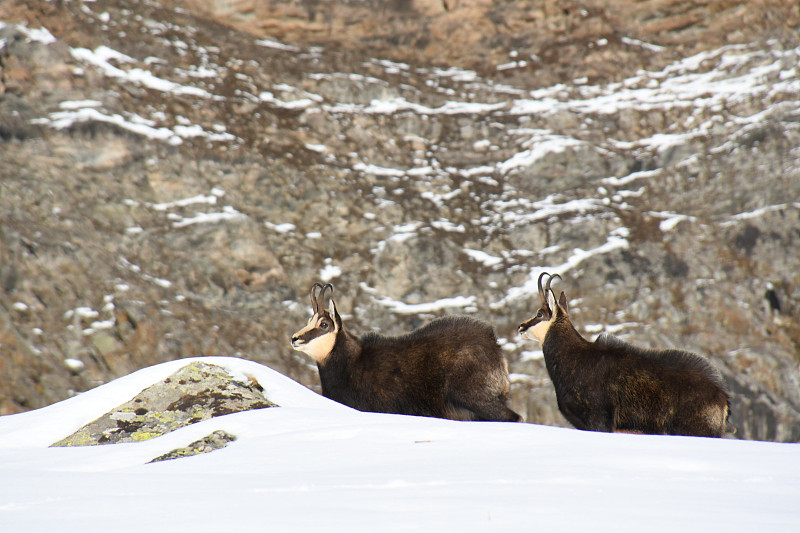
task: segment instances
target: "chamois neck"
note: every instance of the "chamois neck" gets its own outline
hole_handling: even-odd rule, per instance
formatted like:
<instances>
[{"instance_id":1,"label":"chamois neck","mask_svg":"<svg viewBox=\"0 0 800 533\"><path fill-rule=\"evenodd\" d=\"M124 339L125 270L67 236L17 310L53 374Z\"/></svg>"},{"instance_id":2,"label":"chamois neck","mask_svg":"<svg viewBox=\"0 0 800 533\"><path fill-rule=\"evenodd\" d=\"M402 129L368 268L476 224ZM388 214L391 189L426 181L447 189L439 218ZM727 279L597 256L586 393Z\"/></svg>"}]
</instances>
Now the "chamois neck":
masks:
<instances>
[{"instance_id":1,"label":"chamois neck","mask_svg":"<svg viewBox=\"0 0 800 533\"><path fill-rule=\"evenodd\" d=\"M361 352L361 344L356 336L351 334L342 328L337 334L336 340L332 349L328 357L322 362L317 364L321 371L324 368L345 368L360 356Z\"/></svg>"},{"instance_id":2,"label":"chamois neck","mask_svg":"<svg viewBox=\"0 0 800 533\"><path fill-rule=\"evenodd\" d=\"M342 353L346 354L351 360L359 357L362 349L361 343L358 337L343 329L339 333L334 351L340 350Z\"/></svg>"},{"instance_id":3,"label":"chamois neck","mask_svg":"<svg viewBox=\"0 0 800 533\"><path fill-rule=\"evenodd\" d=\"M581 336L568 317L563 316L556 319L547 331L542 347L545 355L554 348L561 345L566 341L572 346L585 344L590 342Z\"/></svg>"},{"instance_id":4,"label":"chamois neck","mask_svg":"<svg viewBox=\"0 0 800 533\"><path fill-rule=\"evenodd\" d=\"M340 402L350 405L347 399L353 378L354 365L361 353L361 345L358 338L341 329L337 335L336 342L328 357L317 363L323 395Z\"/></svg>"}]
</instances>

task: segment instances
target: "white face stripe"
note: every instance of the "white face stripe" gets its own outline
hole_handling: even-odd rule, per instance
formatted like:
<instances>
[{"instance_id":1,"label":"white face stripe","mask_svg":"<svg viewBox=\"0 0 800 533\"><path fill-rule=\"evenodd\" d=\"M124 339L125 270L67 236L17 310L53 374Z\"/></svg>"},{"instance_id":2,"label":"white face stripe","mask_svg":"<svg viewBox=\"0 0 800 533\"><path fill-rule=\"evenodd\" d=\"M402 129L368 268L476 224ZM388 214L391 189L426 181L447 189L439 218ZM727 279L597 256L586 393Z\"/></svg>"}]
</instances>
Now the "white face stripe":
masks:
<instances>
[{"instance_id":1,"label":"white face stripe","mask_svg":"<svg viewBox=\"0 0 800 533\"><path fill-rule=\"evenodd\" d=\"M322 317L316 314L309 318L306 326L301 329L294 334L293 337L301 337L306 333L312 331L319 327Z\"/></svg>"},{"instance_id":2,"label":"white face stripe","mask_svg":"<svg viewBox=\"0 0 800 533\"><path fill-rule=\"evenodd\" d=\"M306 326L305 326L298 331L294 333L293 338L294 339L295 338L300 339L300 337L304 336L307 332L311 331L316 327L316 323L312 324L310 319L309 321Z\"/></svg>"},{"instance_id":3,"label":"white face stripe","mask_svg":"<svg viewBox=\"0 0 800 533\"><path fill-rule=\"evenodd\" d=\"M297 350L305 353L318 362L323 362L330 354L334 347L338 330L334 321L330 318L319 314L315 314L308 320L307 325L293 335L292 347ZM333 322L333 326L325 330L319 326L325 321Z\"/></svg>"}]
</instances>

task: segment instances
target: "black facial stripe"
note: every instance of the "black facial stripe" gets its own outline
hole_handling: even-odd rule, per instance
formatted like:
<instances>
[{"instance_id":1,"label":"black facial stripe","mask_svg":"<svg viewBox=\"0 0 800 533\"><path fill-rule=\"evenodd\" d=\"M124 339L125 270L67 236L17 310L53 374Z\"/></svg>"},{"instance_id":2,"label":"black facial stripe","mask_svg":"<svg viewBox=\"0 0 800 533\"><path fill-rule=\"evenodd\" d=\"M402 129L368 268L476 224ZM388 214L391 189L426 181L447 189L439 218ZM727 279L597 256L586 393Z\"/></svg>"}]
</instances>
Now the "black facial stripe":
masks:
<instances>
[{"instance_id":1,"label":"black facial stripe","mask_svg":"<svg viewBox=\"0 0 800 533\"><path fill-rule=\"evenodd\" d=\"M523 331L531 328L542 322L547 322L551 320L552 314L547 306L545 306L537 310L536 314L526 321L520 324L519 331ZM540 312L542 315L540 318L538 315Z\"/></svg>"},{"instance_id":2,"label":"black facial stripe","mask_svg":"<svg viewBox=\"0 0 800 533\"><path fill-rule=\"evenodd\" d=\"M332 321L325 316L321 316L313 315L308 321L307 327L311 328L295 336L296 341L304 344L312 341L317 338L332 332L333 331L332 327L324 328L320 327L323 322L327 320L329 326L332 326Z\"/></svg>"},{"instance_id":3,"label":"black facial stripe","mask_svg":"<svg viewBox=\"0 0 800 533\"><path fill-rule=\"evenodd\" d=\"M303 334L298 338L305 343L307 343L324 334L325 332L321 331L317 329L314 329Z\"/></svg>"}]
</instances>

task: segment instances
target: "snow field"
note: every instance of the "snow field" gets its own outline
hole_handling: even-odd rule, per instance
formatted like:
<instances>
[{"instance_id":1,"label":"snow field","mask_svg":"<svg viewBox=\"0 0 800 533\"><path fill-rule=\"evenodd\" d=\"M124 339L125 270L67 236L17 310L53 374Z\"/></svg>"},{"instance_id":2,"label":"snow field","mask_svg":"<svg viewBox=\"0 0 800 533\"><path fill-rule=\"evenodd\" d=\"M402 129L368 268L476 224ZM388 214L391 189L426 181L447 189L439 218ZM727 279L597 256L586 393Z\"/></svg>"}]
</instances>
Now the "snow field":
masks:
<instances>
[{"instance_id":1,"label":"snow field","mask_svg":"<svg viewBox=\"0 0 800 533\"><path fill-rule=\"evenodd\" d=\"M236 377L253 376L280 407L227 415L195 424L147 442L76 448L47 448L56 440L177 370L190 360L173 361L145 369L70 399L36 411L0 418L0 529L14 532L65 531L229 531L245 529L288 531L328 530L333 531L455 531L530 530L549 526L561 531L795 531L800 521L800 445L717 439L594 433L526 424L476 423L358 412L332 402L264 366L236 358L202 358L205 362L221 365ZM218 428L238 436L227 448L203 455L150 464L148 460L211 433Z\"/></svg>"}]
</instances>

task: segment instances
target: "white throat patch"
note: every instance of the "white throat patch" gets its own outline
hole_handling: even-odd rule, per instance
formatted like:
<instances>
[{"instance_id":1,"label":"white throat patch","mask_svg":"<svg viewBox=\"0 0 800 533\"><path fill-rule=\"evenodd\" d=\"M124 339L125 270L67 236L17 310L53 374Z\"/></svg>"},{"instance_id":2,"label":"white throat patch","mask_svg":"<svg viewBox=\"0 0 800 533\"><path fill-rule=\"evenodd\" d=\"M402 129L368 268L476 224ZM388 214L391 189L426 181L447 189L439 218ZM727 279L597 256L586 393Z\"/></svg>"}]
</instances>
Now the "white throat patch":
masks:
<instances>
[{"instance_id":1,"label":"white throat patch","mask_svg":"<svg viewBox=\"0 0 800 533\"><path fill-rule=\"evenodd\" d=\"M323 363L327 358L329 356L335 345L336 335L333 331L332 332L319 336L304 344L294 348L305 353L319 363Z\"/></svg>"},{"instance_id":2,"label":"white throat patch","mask_svg":"<svg viewBox=\"0 0 800 533\"><path fill-rule=\"evenodd\" d=\"M524 336L531 340L536 340L542 345L545 337L550 327L551 322L547 321L542 321L527 330L524 334Z\"/></svg>"}]
</instances>

